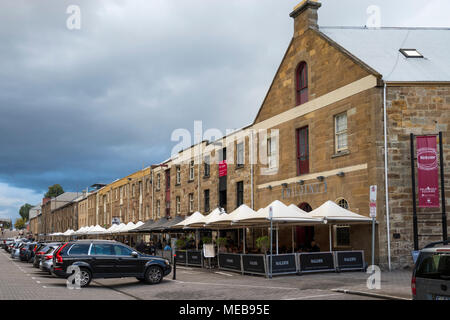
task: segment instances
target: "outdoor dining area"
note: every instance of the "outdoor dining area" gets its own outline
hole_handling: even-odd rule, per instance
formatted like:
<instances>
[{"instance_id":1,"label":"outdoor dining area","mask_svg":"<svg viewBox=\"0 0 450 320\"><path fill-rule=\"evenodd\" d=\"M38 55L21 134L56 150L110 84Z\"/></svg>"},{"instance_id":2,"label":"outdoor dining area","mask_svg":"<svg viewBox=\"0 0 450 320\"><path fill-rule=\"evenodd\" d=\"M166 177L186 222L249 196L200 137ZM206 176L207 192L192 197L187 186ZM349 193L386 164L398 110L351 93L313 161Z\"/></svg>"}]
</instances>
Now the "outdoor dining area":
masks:
<instances>
[{"instance_id":1,"label":"outdoor dining area","mask_svg":"<svg viewBox=\"0 0 450 320\"><path fill-rule=\"evenodd\" d=\"M349 270L359 270L364 271L366 267L363 250L333 250L332 226L339 224L369 226L373 219L358 214L341 207L332 201L328 201L311 212L306 212L295 205L287 205L277 200L267 206L256 211L244 204L228 214L223 209L217 208L207 215L196 212L185 218L180 216L169 219L165 217L155 221L151 220L143 222L114 225L107 229L97 226L86 227L76 231L70 230L52 236L84 238L99 237L117 240L135 246L137 242L149 241L162 243L154 254L170 259L180 265L215 268L247 274L263 275L269 277L285 274L302 274L312 272L337 272ZM299 244L297 231L305 228L323 230L328 230L328 242L326 248L320 248L313 238L310 243Z\"/></svg>"}]
</instances>

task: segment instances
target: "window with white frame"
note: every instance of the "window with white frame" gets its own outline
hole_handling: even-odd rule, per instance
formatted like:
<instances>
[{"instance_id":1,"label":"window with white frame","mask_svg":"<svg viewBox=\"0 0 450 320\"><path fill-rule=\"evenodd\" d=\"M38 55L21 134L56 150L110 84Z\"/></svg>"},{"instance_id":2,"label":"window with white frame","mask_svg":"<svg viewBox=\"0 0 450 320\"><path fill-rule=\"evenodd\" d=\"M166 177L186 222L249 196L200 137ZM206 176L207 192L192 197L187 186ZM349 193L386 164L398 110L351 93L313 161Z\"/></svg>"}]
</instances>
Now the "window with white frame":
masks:
<instances>
[{"instance_id":1,"label":"window with white frame","mask_svg":"<svg viewBox=\"0 0 450 320\"><path fill-rule=\"evenodd\" d=\"M160 177L160 173L158 173L157 176L157 187L156 185L157 190L160 190L160 184L161 180Z\"/></svg>"},{"instance_id":2,"label":"window with white frame","mask_svg":"<svg viewBox=\"0 0 450 320\"><path fill-rule=\"evenodd\" d=\"M242 167L244 164L244 143L242 142L238 143L237 146L236 161L237 167Z\"/></svg>"},{"instance_id":3,"label":"window with white frame","mask_svg":"<svg viewBox=\"0 0 450 320\"><path fill-rule=\"evenodd\" d=\"M194 210L194 195L195 194L191 193L189 195L189 212L193 212Z\"/></svg>"},{"instance_id":4,"label":"window with white frame","mask_svg":"<svg viewBox=\"0 0 450 320\"><path fill-rule=\"evenodd\" d=\"M204 177L209 177L210 175L210 156L208 155L204 157Z\"/></svg>"},{"instance_id":5,"label":"window with white frame","mask_svg":"<svg viewBox=\"0 0 450 320\"><path fill-rule=\"evenodd\" d=\"M181 203L180 196L177 196L176 199L176 213L179 214L180 214L181 210Z\"/></svg>"},{"instance_id":6,"label":"window with white frame","mask_svg":"<svg viewBox=\"0 0 450 320\"><path fill-rule=\"evenodd\" d=\"M194 161L192 161L194 160L190 161L189 172L189 178L190 182L192 180L194 180Z\"/></svg>"},{"instance_id":7,"label":"window with white frame","mask_svg":"<svg viewBox=\"0 0 450 320\"><path fill-rule=\"evenodd\" d=\"M277 167L277 154L276 137L272 136L267 139L267 158L269 170Z\"/></svg>"},{"instance_id":8,"label":"window with white frame","mask_svg":"<svg viewBox=\"0 0 450 320\"><path fill-rule=\"evenodd\" d=\"M176 168L176 183L177 185L181 183L181 168L182 167L178 166Z\"/></svg>"},{"instance_id":9,"label":"window with white frame","mask_svg":"<svg viewBox=\"0 0 450 320\"><path fill-rule=\"evenodd\" d=\"M156 205L156 213L157 217L160 217L160 200L157 200Z\"/></svg>"},{"instance_id":10,"label":"window with white frame","mask_svg":"<svg viewBox=\"0 0 450 320\"><path fill-rule=\"evenodd\" d=\"M341 113L343 114L336 115L335 118L335 150L336 152L340 152L344 151L348 149L347 123L347 113Z\"/></svg>"}]
</instances>

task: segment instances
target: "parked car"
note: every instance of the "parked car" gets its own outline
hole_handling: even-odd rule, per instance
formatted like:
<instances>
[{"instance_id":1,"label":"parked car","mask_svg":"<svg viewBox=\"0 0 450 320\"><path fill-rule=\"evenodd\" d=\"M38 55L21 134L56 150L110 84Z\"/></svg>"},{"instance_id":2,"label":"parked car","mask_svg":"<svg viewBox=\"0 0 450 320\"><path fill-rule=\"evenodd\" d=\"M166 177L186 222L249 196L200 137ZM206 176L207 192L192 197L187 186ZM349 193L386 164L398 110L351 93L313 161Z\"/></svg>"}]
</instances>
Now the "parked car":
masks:
<instances>
[{"instance_id":1,"label":"parked car","mask_svg":"<svg viewBox=\"0 0 450 320\"><path fill-rule=\"evenodd\" d=\"M61 246L59 244L56 244L48 246L48 250L41 256L39 264L39 268L43 271L47 272L51 275L52 274L53 266L53 255L56 249L57 249Z\"/></svg>"},{"instance_id":2,"label":"parked car","mask_svg":"<svg viewBox=\"0 0 450 320\"><path fill-rule=\"evenodd\" d=\"M15 242L14 241L13 239L4 239L2 242L2 248L6 251L8 252L8 249L9 245L10 245Z\"/></svg>"},{"instance_id":3,"label":"parked car","mask_svg":"<svg viewBox=\"0 0 450 320\"><path fill-rule=\"evenodd\" d=\"M11 250L11 258L15 259L20 257L20 251L21 247L25 245L25 243L19 241L15 243Z\"/></svg>"},{"instance_id":4,"label":"parked car","mask_svg":"<svg viewBox=\"0 0 450 320\"><path fill-rule=\"evenodd\" d=\"M49 250L57 248L60 244L61 243L54 242L52 243L42 243L37 247L34 260L33 261L33 267L38 268L40 268L40 264L41 260L45 254L50 253Z\"/></svg>"},{"instance_id":5,"label":"parked car","mask_svg":"<svg viewBox=\"0 0 450 320\"><path fill-rule=\"evenodd\" d=\"M448 241L431 243L421 250L417 259L413 272L411 284L413 299L418 300L450 300L450 240L446 240Z\"/></svg>"},{"instance_id":6,"label":"parked car","mask_svg":"<svg viewBox=\"0 0 450 320\"><path fill-rule=\"evenodd\" d=\"M36 243L30 242L26 243L20 248L20 250L19 257L21 261L29 262L33 257L34 256L34 252L33 250L35 249Z\"/></svg>"},{"instance_id":7,"label":"parked car","mask_svg":"<svg viewBox=\"0 0 450 320\"><path fill-rule=\"evenodd\" d=\"M155 284L161 282L164 276L168 275L171 271L171 267L169 261L165 259L144 254L136 251L132 248L119 242L106 240L81 240L64 243L56 250L53 256L53 272L56 276L66 278L70 276L66 269L71 265L78 266L81 272L81 287L88 286L92 279L99 278L109 278L136 277L139 281Z\"/></svg>"}]
</instances>

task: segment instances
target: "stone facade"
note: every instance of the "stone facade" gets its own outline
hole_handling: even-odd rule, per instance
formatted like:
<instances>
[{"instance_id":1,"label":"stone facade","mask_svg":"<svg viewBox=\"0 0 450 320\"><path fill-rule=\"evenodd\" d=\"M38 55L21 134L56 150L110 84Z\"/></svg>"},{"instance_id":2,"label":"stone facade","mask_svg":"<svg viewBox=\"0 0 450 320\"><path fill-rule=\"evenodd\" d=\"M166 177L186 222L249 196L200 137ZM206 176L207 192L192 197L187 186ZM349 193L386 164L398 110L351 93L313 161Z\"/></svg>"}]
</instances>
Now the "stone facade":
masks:
<instances>
[{"instance_id":1,"label":"stone facade","mask_svg":"<svg viewBox=\"0 0 450 320\"><path fill-rule=\"evenodd\" d=\"M450 209L450 156L448 127L450 123L450 84L429 84L387 83L388 173L389 183L390 235L387 234L387 220L385 194L383 109L384 97L382 76L325 36L317 26L317 9L321 6L317 2L305 1L294 9L294 34L261 107L252 125L232 133L214 142L204 141L178 153L165 162L136 172L89 194L85 200L78 202L88 207L82 210L78 207L79 226L101 225L106 228L110 226L113 217L119 217L123 223L153 220L176 215L186 216L196 211L207 214L220 205L224 194L219 191L226 186L226 212L232 212L238 205L237 185L242 182L243 190L242 202L256 210L265 207L274 200L314 209L329 200L348 206L349 210L369 217L369 186L378 185L377 204L376 263L383 267L387 265L388 257L387 242L391 240L391 258L394 269L412 265L412 212L409 134L434 134L443 131L447 213ZM364 250L368 262L371 252L371 227L367 225L332 226L332 250ZM441 237L441 211L418 209L420 246ZM308 127L308 171L298 173L297 146L297 129ZM297 70L300 63L306 63L308 89L306 102L297 106L296 80ZM328 249L330 239L328 225L314 226L314 237L323 251ZM347 145L337 151L336 118L345 114ZM297 247L297 233L305 231L295 228L282 228L279 233L280 241L289 244L293 238ZM44 204L42 208L42 222L44 233L53 232L50 205ZM269 169L266 162L268 136L277 141L274 145L276 157L275 165ZM219 156L225 146L227 166L226 184L219 176ZM338 241L337 228L348 228L348 243L344 245ZM244 144L244 166L237 166L237 146L240 142ZM210 156L210 175L205 175L204 158ZM205 190L209 190L209 208L205 208ZM177 183L177 171L181 177Z\"/></svg>"},{"instance_id":2,"label":"stone facade","mask_svg":"<svg viewBox=\"0 0 450 320\"><path fill-rule=\"evenodd\" d=\"M391 249L392 261L395 266L402 267L410 265L410 254L413 249L413 216L410 144L410 134L419 135L429 135L443 133L444 165L445 170L446 212L450 212L450 134L448 130L450 125L450 85L410 85L406 84L401 86L392 86L387 88L388 141L388 162L389 194L391 229ZM430 242L442 240L442 209L417 208L419 243L419 249ZM447 225L450 224L449 214L447 216ZM417 187L417 174L416 176L416 189Z\"/></svg>"}]
</instances>

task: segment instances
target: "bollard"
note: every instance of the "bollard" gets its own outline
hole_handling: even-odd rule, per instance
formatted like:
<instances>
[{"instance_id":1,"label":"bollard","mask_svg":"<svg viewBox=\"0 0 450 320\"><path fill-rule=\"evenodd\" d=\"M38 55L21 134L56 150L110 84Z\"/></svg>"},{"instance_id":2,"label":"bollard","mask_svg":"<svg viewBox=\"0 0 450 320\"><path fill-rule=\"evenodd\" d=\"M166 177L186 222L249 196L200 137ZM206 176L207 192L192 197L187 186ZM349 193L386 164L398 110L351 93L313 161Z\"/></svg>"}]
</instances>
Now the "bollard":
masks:
<instances>
[{"instance_id":1,"label":"bollard","mask_svg":"<svg viewBox=\"0 0 450 320\"><path fill-rule=\"evenodd\" d=\"M174 254L173 257L174 257L173 262L173 280L176 280L176 254Z\"/></svg>"}]
</instances>

